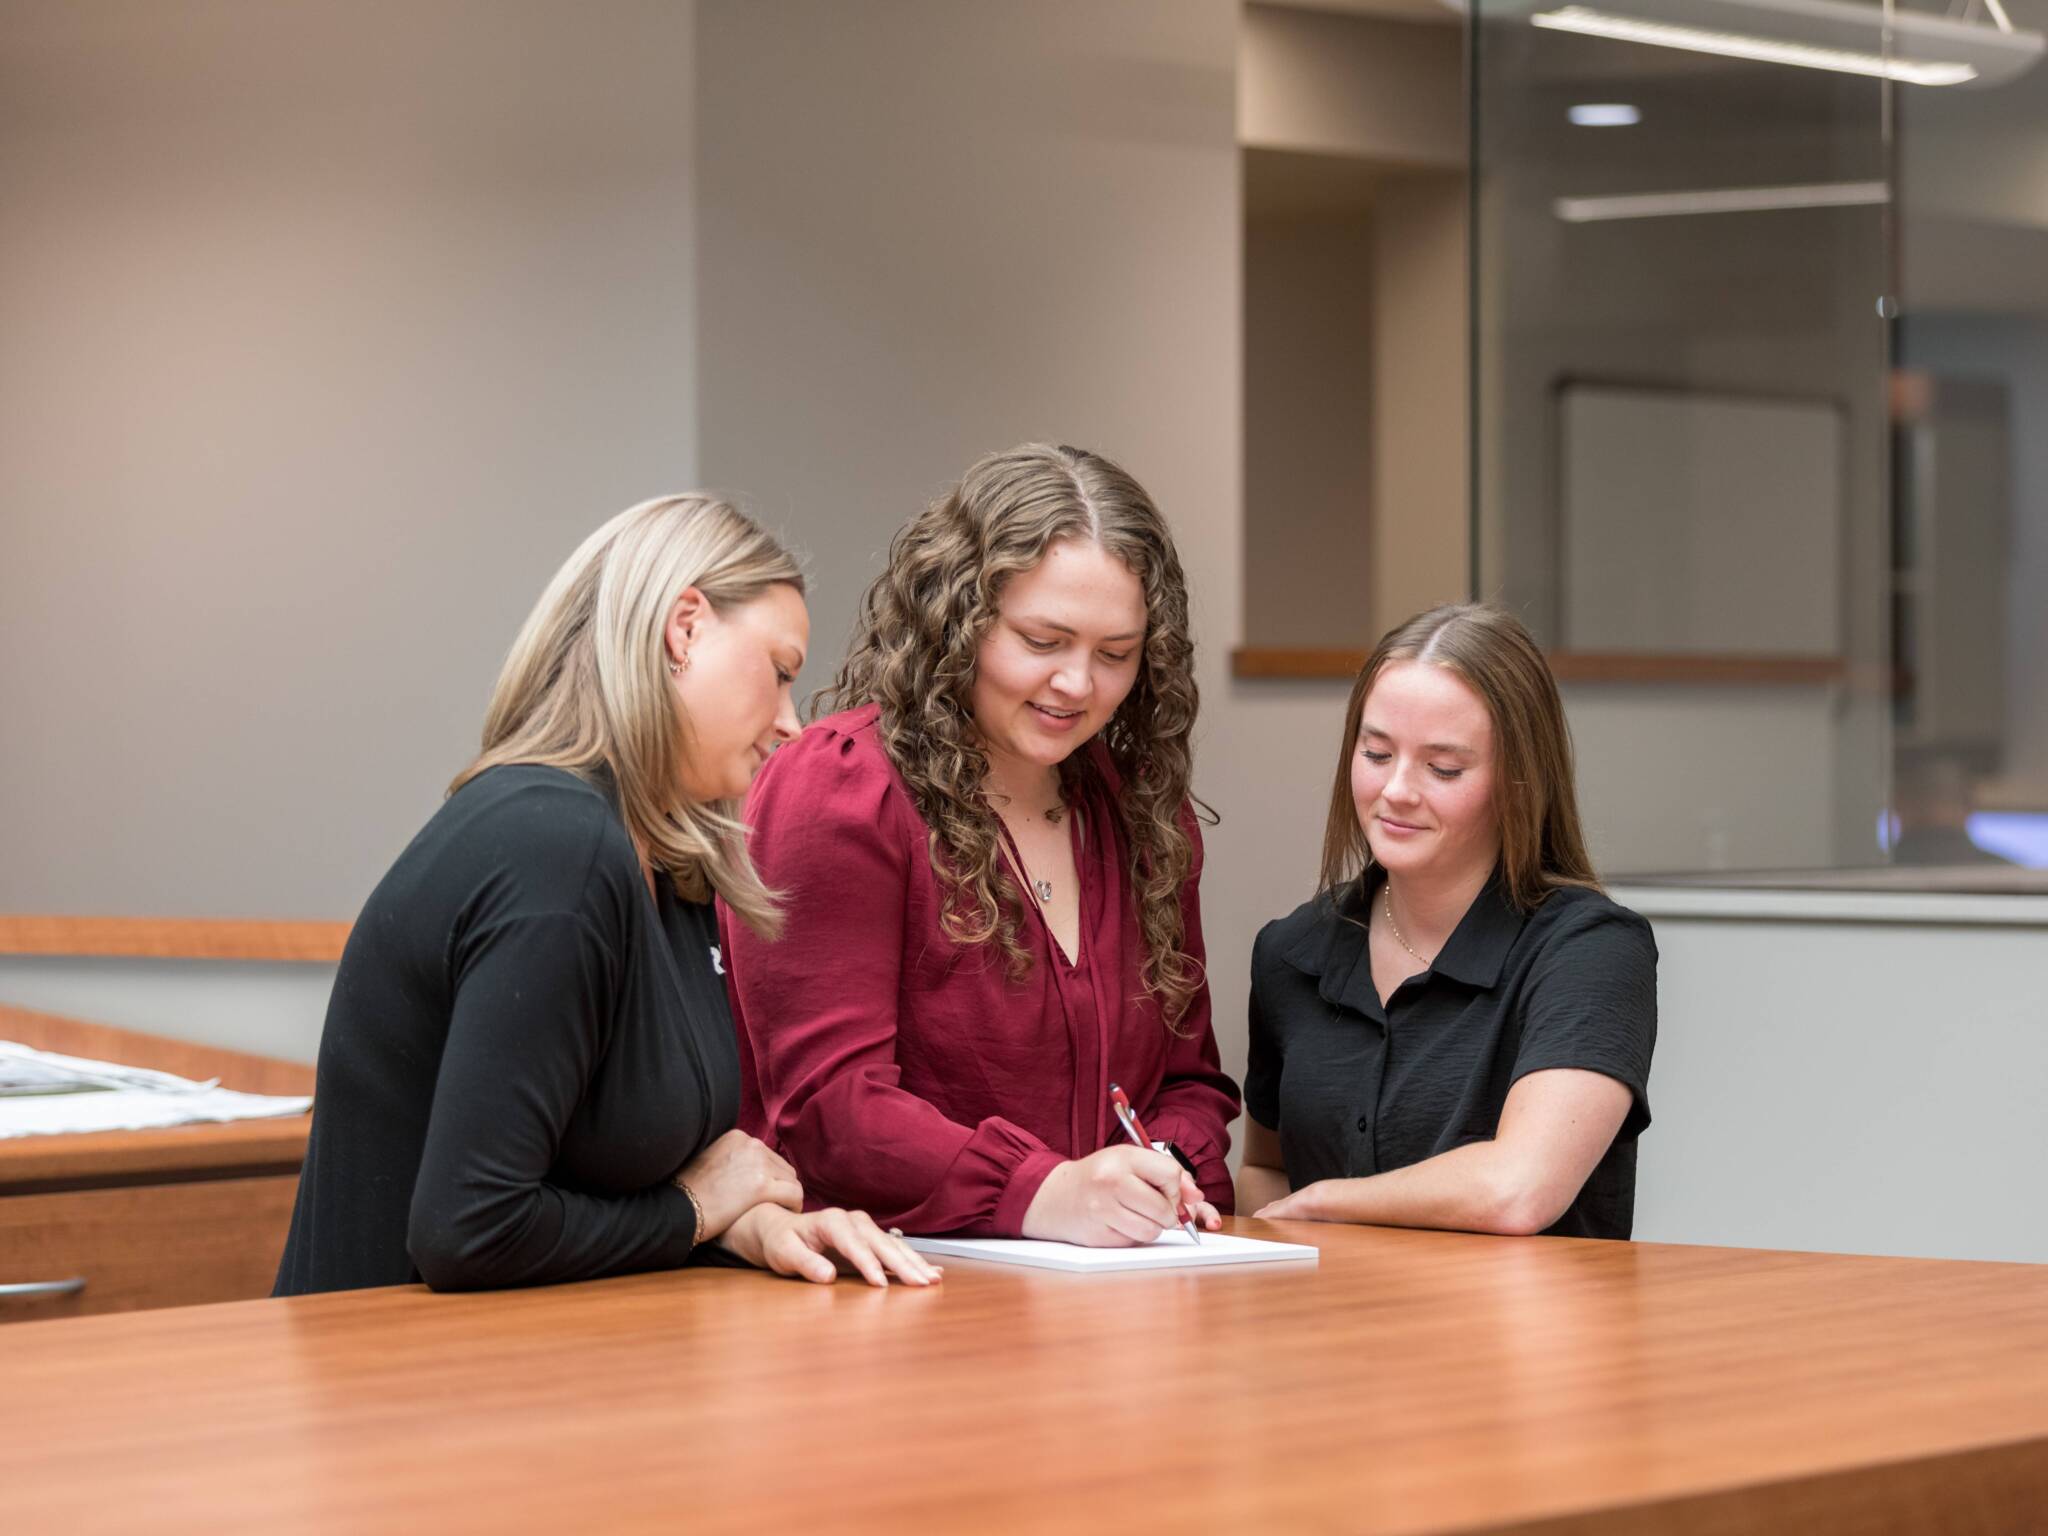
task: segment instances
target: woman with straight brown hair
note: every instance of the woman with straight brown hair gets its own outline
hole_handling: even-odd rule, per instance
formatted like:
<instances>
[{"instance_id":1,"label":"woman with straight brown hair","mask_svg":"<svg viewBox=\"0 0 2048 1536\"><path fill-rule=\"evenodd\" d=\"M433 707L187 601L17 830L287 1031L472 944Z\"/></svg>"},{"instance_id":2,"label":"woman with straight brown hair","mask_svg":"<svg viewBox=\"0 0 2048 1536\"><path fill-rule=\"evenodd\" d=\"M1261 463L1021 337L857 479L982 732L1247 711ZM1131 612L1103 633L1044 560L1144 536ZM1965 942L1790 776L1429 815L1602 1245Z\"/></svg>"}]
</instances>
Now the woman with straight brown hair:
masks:
<instances>
[{"instance_id":1,"label":"woman with straight brown hair","mask_svg":"<svg viewBox=\"0 0 2048 1536\"><path fill-rule=\"evenodd\" d=\"M1083 449L1033 443L986 457L899 532L864 602L852 648L827 701L839 711L814 723L766 767L747 804L755 861L785 901L780 942L725 924L750 1086L743 1122L792 1160L813 1196L857 1205L910 1232L1039 1237L1107 1247L1147 1242L1178 1225L1177 1203L1210 1227L1231 1201L1227 1129L1239 1106L1211 1031L1197 892L1201 845L1189 786L1196 703L1184 579L1166 524L1144 489L1118 465ZM1167 1152L1126 1144L1108 1098L1114 1083Z\"/></svg>"},{"instance_id":2,"label":"woman with straight brown hair","mask_svg":"<svg viewBox=\"0 0 2048 1536\"><path fill-rule=\"evenodd\" d=\"M1253 953L1245 1150L1238 1204L1261 1217L1620 1238L1632 1232L1636 1139L1650 1121L1646 1090L1655 1033L1655 947L1648 923L1601 893L1580 832L1569 734L1555 682L1527 629L1501 609L1475 604L1439 607L1412 618L1383 637L1350 691L1316 897L1260 932Z\"/></svg>"}]
</instances>

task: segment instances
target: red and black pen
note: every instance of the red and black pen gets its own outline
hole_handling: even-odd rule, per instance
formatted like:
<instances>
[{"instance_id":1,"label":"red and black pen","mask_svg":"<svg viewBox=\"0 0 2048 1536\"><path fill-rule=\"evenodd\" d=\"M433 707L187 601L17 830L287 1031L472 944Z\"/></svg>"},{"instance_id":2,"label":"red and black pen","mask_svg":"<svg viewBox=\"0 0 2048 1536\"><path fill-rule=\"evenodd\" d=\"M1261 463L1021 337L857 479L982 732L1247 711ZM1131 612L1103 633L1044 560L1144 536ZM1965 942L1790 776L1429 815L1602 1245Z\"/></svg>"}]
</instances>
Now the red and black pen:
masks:
<instances>
[{"instance_id":1,"label":"red and black pen","mask_svg":"<svg viewBox=\"0 0 2048 1536\"><path fill-rule=\"evenodd\" d=\"M1126 1133L1134 1143L1149 1150L1156 1150L1123 1090L1115 1083L1110 1086L1111 1103L1119 1121ZM1176 1213L1182 1227L1194 1242L1200 1243L1199 1233L1185 1204L1176 1197Z\"/></svg>"}]
</instances>

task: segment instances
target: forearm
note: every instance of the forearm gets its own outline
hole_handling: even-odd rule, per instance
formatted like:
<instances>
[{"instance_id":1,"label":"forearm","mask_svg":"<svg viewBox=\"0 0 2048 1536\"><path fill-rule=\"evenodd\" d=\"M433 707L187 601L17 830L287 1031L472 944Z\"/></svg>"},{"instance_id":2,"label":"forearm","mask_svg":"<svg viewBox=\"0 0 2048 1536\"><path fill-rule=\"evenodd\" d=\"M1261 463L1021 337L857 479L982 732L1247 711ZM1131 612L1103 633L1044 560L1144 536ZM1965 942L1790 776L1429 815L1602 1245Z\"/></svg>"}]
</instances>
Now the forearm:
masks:
<instances>
[{"instance_id":1,"label":"forearm","mask_svg":"<svg viewBox=\"0 0 2048 1536\"><path fill-rule=\"evenodd\" d=\"M1019 1237L1024 1213L1047 1173L1064 1159L1037 1138L1007 1120L992 1117L970 1127L951 1120L932 1103L901 1089L852 1074L816 1093L777 1127L777 1143L803 1174L809 1203L839 1205L868 1212L882 1225L916 1233L956 1232L984 1236Z\"/></svg>"},{"instance_id":2,"label":"forearm","mask_svg":"<svg viewBox=\"0 0 2048 1536\"><path fill-rule=\"evenodd\" d=\"M1235 1193L1237 1211L1249 1214L1287 1196L1291 1190L1283 1169L1246 1160L1241 1166L1236 1177Z\"/></svg>"},{"instance_id":3,"label":"forearm","mask_svg":"<svg viewBox=\"0 0 2048 1536\"><path fill-rule=\"evenodd\" d=\"M1572 1191L1559 1192L1501 1145L1491 1141L1465 1145L1405 1167L1369 1177L1318 1181L1291 1196L1285 1216L1318 1220L1517 1235L1538 1233L1556 1221L1570 1201Z\"/></svg>"},{"instance_id":4,"label":"forearm","mask_svg":"<svg viewBox=\"0 0 2048 1536\"><path fill-rule=\"evenodd\" d=\"M407 1248L426 1284L441 1291L489 1289L584 1280L613 1274L678 1267L688 1260L696 1235L694 1213L687 1197L668 1185L617 1197L594 1195L542 1183L480 1192L472 1180L422 1180L410 1213Z\"/></svg>"}]
</instances>

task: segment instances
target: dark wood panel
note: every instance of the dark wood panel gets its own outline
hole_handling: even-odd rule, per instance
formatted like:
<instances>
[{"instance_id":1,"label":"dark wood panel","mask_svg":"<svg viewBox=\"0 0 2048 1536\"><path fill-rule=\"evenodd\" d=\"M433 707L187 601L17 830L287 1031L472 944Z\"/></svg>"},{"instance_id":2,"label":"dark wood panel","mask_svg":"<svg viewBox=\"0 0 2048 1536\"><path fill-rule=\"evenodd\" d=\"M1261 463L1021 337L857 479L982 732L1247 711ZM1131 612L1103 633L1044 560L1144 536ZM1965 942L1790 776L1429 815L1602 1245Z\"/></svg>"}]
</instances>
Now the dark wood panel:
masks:
<instances>
[{"instance_id":1,"label":"dark wood panel","mask_svg":"<svg viewBox=\"0 0 2048 1536\"><path fill-rule=\"evenodd\" d=\"M281 1256L298 1183L296 1173L270 1177L92 1189L56 1194L16 1194L0 1198L0 1286L83 1277L85 1288L75 1295L50 1300L0 1296L0 1323L267 1297Z\"/></svg>"}]
</instances>

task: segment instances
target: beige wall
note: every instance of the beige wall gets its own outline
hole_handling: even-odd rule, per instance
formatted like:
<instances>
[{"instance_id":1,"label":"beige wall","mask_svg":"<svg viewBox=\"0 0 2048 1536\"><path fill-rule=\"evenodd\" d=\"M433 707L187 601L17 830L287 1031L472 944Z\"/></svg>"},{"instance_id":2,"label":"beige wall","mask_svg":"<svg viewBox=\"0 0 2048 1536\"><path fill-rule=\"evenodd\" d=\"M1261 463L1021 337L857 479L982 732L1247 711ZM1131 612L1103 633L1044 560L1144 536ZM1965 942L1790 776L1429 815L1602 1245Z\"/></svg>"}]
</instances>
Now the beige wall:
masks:
<instances>
[{"instance_id":1,"label":"beige wall","mask_svg":"<svg viewBox=\"0 0 2048 1536\"><path fill-rule=\"evenodd\" d=\"M633 500L694 479L690 194L691 4L616 0L570 8L535 0L273 5L269 0L99 0L76 6L0 0L0 552L0 910L349 918L471 750L502 651L548 574L595 522Z\"/></svg>"},{"instance_id":2,"label":"beige wall","mask_svg":"<svg viewBox=\"0 0 2048 1536\"><path fill-rule=\"evenodd\" d=\"M1374 603L1382 631L1422 608L1469 597L1471 529L1468 462L1470 421L1466 184L1461 172L1419 172L1389 176L1376 191L1374 306L1379 328L1373 357L1377 444L1373 498L1381 513L1374 526Z\"/></svg>"},{"instance_id":3,"label":"beige wall","mask_svg":"<svg viewBox=\"0 0 2048 1536\"><path fill-rule=\"evenodd\" d=\"M1250 4L1240 15L1238 134L1247 151L1246 384L1246 641L1258 645L1361 646L1412 612L1468 593L1467 328L1462 32L1448 11L1434 13L1434 24L1314 8ZM1361 591L1336 599L1338 585L1364 569Z\"/></svg>"},{"instance_id":4,"label":"beige wall","mask_svg":"<svg viewBox=\"0 0 2048 1536\"><path fill-rule=\"evenodd\" d=\"M1363 646L1375 634L1373 492L1380 437L1375 423L1374 222L1363 207L1261 213L1255 204L1248 209L1244 231L1244 641L1257 646ZM1247 157L1247 175L1259 175L1261 161Z\"/></svg>"},{"instance_id":5,"label":"beige wall","mask_svg":"<svg viewBox=\"0 0 2048 1536\"><path fill-rule=\"evenodd\" d=\"M1466 162L1466 130L1461 89L1464 68L1462 31L1448 9L1436 23L1263 4L1246 4L1241 19L1242 82L1237 106L1241 142L1258 147L1353 156L1414 166L1459 170Z\"/></svg>"}]
</instances>

